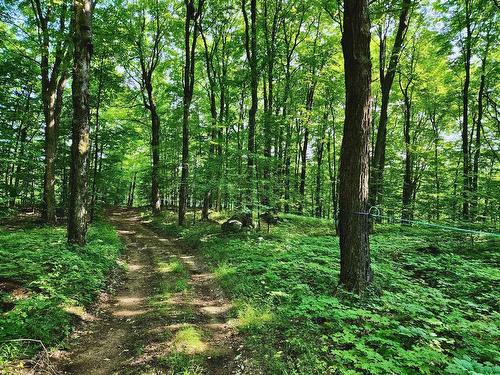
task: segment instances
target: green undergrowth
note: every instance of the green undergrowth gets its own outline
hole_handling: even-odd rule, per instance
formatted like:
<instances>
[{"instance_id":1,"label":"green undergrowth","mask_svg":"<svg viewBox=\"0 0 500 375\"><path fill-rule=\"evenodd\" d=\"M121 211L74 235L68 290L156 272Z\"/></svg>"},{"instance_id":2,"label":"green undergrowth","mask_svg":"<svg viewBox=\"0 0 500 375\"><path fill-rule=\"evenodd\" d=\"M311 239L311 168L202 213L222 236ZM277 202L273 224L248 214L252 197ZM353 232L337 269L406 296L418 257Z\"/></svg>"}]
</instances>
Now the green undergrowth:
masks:
<instances>
[{"instance_id":1,"label":"green undergrowth","mask_svg":"<svg viewBox=\"0 0 500 375\"><path fill-rule=\"evenodd\" d=\"M46 348L57 344L68 334L75 319L75 312L82 311L90 305L105 286L108 273L115 266L122 244L114 228L105 223L96 223L90 227L88 234L88 243L85 247L71 246L66 243L66 230L62 227L38 227L13 231L0 228L0 281L4 286L0 291L0 366L10 360L30 356L41 348L41 342ZM27 339L40 341L14 341Z\"/></svg>"},{"instance_id":2,"label":"green undergrowth","mask_svg":"<svg viewBox=\"0 0 500 375\"><path fill-rule=\"evenodd\" d=\"M371 239L372 261L375 278L372 288L361 297L344 292L337 287L339 272L339 247L332 225L326 221L294 216L283 216L284 222L267 232L267 228L249 233L223 235L217 222L199 223L182 229L173 224L175 217L171 212L151 222L155 228L177 236L185 243L197 250L211 265L220 284L236 303L240 327L248 339L248 345L256 351L267 374L499 374L499 292L500 272L498 268L500 240L439 230L395 225L379 225Z\"/></svg>"}]
</instances>

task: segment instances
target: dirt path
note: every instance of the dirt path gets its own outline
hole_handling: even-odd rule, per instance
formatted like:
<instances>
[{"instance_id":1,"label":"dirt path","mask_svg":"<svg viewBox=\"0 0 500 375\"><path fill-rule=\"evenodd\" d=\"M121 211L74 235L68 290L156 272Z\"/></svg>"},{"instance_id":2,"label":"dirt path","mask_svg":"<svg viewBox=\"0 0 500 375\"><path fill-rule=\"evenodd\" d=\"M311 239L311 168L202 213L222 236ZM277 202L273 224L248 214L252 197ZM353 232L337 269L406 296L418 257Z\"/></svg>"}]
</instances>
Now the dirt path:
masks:
<instances>
[{"instance_id":1,"label":"dirt path","mask_svg":"<svg viewBox=\"0 0 500 375\"><path fill-rule=\"evenodd\" d=\"M240 352L242 345L231 317L231 304L215 286L212 274L206 272L197 258L168 238L160 236L142 223L138 213L127 211L115 211L110 214L110 220L117 228L124 241L126 248L123 259L127 267L125 279L114 295L100 306L96 320L85 325L81 331L74 334L69 353L64 359L60 360L59 368L63 373L85 375L126 374L240 374L247 372Z\"/></svg>"}]
</instances>

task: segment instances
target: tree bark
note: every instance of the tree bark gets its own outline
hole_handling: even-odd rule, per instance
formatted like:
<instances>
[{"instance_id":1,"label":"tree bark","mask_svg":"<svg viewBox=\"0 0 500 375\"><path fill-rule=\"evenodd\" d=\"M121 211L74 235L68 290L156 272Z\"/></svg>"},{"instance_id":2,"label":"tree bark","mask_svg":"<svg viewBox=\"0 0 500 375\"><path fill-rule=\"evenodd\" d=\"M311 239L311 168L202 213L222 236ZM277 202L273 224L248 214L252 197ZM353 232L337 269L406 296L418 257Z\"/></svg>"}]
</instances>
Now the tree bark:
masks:
<instances>
[{"instance_id":1,"label":"tree bark","mask_svg":"<svg viewBox=\"0 0 500 375\"><path fill-rule=\"evenodd\" d=\"M100 122L100 107L103 85L103 58L101 58L99 72L99 77L97 99L96 103L95 126L94 158L93 165L93 175L92 184L91 199L90 218L90 222L93 222L95 218L95 209L97 197L97 181L98 173L99 151Z\"/></svg>"},{"instance_id":2,"label":"tree bark","mask_svg":"<svg viewBox=\"0 0 500 375\"><path fill-rule=\"evenodd\" d=\"M201 216L203 220L209 220L209 209L211 204L213 187L212 186L212 170L215 166L213 164L216 149L215 148L215 142L219 142L217 135L217 111L215 89L213 61L213 54L214 50L209 50L208 44L201 25L200 26L200 34L203 42L205 59L206 71L209 83L208 96L210 104L211 122L210 137L211 135L211 142L209 142L209 149L207 171L207 184L204 196ZM221 102L223 99L223 94L221 89ZM221 105L221 112L223 109L223 105Z\"/></svg>"},{"instance_id":3,"label":"tree bark","mask_svg":"<svg viewBox=\"0 0 500 375\"><path fill-rule=\"evenodd\" d=\"M293 34L289 34L287 26L288 26L287 22L283 22L283 31L285 42L286 55L285 74L284 95L283 102L282 115L286 130L284 152L284 165L283 169L284 179L284 209L285 213L290 213L290 201L291 165L291 154L290 150L292 143L292 137L293 125L288 122L288 109L290 100L291 80L292 76L291 65L293 56L296 49L300 42L299 38L304 18L305 11L302 11L298 26Z\"/></svg>"},{"instance_id":4,"label":"tree bark","mask_svg":"<svg viewBox=\"0 0 500 375\"><path fill-rule=\"evenodd\" d=\"M45 125L45 142L44 147L45 161L42 208L42 219L49 224L55 224L56 220L55 175L55 165L57 153L57 143L59 122L62 106L62 98L67 76L67 71L70 58L68 38L64 37L59 38L55 45L51 44L51 34L49 21L52 17L53 5L49 5L43 10L40 0L33 0L31 3L39 33L40 48L41 94ZM64 1L60 7L58 32L64 35L67 31L66 22L67 5ZM51 60L51 53L54 55Z\"/></svg>"},{"instance_id":5,"label":"tree bark","mask_svg":"<svg viewBox=\"0 0 500 375\"><path fill-rule=\"evenodd\" d=\"M324 127L321 131L320 138L318 139L317 152L317 163L316 178L315 201L316 208L315 209L315 213L316 217L321 218L322 216L322 207L321 192L322 170L323 151L324 149L325 133L326 129ZM326 113L324 119L326 123L328 117Z\"/></svg>"},{"instance_id":6,"label":"tree bark","mask_svg":"<svg viewBox=\"0 0 500 375\"><path fill-rule=\"evenodd\" d=\"M70 182L70 195L68 219L68 242L80 245L84 245L86 241L87 224L86 195L87 179L86 168L89 146L89 90L90 62L92 50L92 36L91 32L92 4L91 0L74 0L74 57L72 90L73 106L73 113Z\"/></svg>"},{"instance_id":7,"label":"tree bark","mask_svg":"<svg viewBox=\"0 0 500 375\"><path fill-rule=\"evenodd\" d=\"M402 0L402 8L400 13L398 26L387 70L385 70L385 40L381 40L380 65L380 79L382 96L379 123L377 132L372 164L370 182L370 206L380 205L382 201L383 187L383 177L384 173L388 114L388 109L390 93L398 64L405 37L408 29L411 4L411 0Z\"/></svg>"},{"instance_id":8,"label":"tree bark","mask_svg":"<svg viewBox=\"0 0 500 375\"><path fill-rule=\"evenodd\" d=\"M340 169L339 203L340 207L339 226L341 258L340 282L348 291L361 292L366 289L372 279L372 272L370 264L369 235L368 215L358 214L366 212L368 203L369 145L370 123L371 116L370 109L371 64L370 53L370 24L368 8L368 0L345 0L344 6L342 46L344 59L346 98L344 129L341 152Z\"/></svg>"},{"instance_id":9,"label":"tree bark","mask_svg":"<svg viewBox=\"0 0 500 375\"><path fill-rule=\"evenodd\" d=\"M481 142L482 122L484 111L483 97L484 97L486 82L486 67L490 41L490 31L488 30L486 38L486 43L484 55L482 59L480 85L478 93L477 108L476 133L475 142L475 147L473 161L473 172L471 189L473 194L472 207L473 215L477 215L477 207L479 202L478 191L479 164L481 148Z\"/></svg>"},{"instance_id":10,"label":"tree bark","mask_svg":"<svg viewBox=\"0 0 500 375\"><path fill-rule=\"evenodd\" d=\"M242 0L242 8L245 24L245 46L247 58L250 67L251 89L251 106L249 111L248 134L247 178L246 205L249 210L253 211L254 176L255 172L255 142L256 120L256 116L258 104L258 95L257 97L258 85L257 56L257 40L256 23L257 9L256 0L251 0L250 7L250 26L246 9L246 0Z\"/></svg>"},{"instance_id":11,"label":"tree bark","mask_svg":"<svg viewBox=\"0 0 500 375\"><path fill-rule=\"evenodd\" d=\"M185 225L185 216L187 208L188 183L189 171L189 114L193 94L195 73L195 51L199 28L197 24L199 16L201 12L203 4L203 0L198 0L198 5L196 10L194 6L194 0L185 0L186 10L184 43L185 42L184 90L183 93L183 121L181 175L179 191L179 201L178 224L182 226ZM191 24L193 24L193 29L191 33Z\"/></svg>"},{"instance_id":12,"label":"tree bark","mask_svg":"<svg viewBox=\"0 0 500 375\"><path fill-rule=\"evenodd\" d=\"M471 15L471 0L465 0L465 26L466 30L464 58L464 63L465 77L462 95L462 137L463 170L462 199L462 214L465 220L469 219L470 179L470 165L469 142L468 115L470 76L470 65L472 44Z\"/></svg>"},{"instance_id":13,"label":"tree bark","mask_svg":"<svg viewBox=\"0 0 500 375\"><path fill-rule=\"evenodd\" d=\"M401 224L409 224L413 216L411 207L414 188L413 181L413 165L411 145L410 126L411 128L411 99L408 90L408 86L402 87L402 91L404 102L404 119L403 130L405 149L405 154L404 165L405 165L403 181L402 200Z\"/></svg>"}]
</instances>

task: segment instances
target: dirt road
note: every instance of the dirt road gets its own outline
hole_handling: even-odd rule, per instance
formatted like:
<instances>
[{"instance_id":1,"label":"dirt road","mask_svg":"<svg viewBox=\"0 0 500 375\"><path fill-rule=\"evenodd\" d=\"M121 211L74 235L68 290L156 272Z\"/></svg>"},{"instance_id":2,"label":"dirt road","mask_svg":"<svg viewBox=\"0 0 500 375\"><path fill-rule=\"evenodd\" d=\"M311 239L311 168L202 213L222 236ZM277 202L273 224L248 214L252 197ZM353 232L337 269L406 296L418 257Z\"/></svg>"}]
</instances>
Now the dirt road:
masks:
<instances>
[{"instance_id":1,"label":"dirt road","mask_svg":"<svg viewBox=\"0 0 500 375\"><path fill-rule=\"evenodd\" d=\"M126 249L122 258L126 268L126 275L114 294L99 306L95 321L85 324L81 330L72 336L69 353L58 363L59 370L64 373L81 375L130 374L240 374L247 373L241 355L242 345L231 316L231 304L216 287L212 274L207 272L197 257L171 239L159 235L142 222L138 213L129 211L112 211L109 218L116 227L125 244Z\"/></svg>"}]
</instances>

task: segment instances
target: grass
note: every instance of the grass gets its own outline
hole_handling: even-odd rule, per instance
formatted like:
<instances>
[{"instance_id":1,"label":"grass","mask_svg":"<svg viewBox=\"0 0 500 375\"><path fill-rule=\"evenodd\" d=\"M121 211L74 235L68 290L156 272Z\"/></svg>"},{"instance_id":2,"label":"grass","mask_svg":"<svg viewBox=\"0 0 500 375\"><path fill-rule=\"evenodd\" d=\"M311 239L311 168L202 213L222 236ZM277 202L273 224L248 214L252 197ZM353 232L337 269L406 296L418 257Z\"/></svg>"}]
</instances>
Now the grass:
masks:
<instances>
[{"instance_id":1,"label":"grass","mask_svg":"<svg viewBox=\"0 0 500 375\"><path fill-rule=\"evenodd\" d=\"M361 297L344 292L337 287L339 272L339 247L332 225L326 221L289 215L283 216L284 222L267 233L265 229L248 234L222 235L218 223L198 223L186 228L175 226L175 216L167 212L161 219L155 219L152 224L159 230L180 237L183 242L193 247L210 263L219 283L236 302L241 329L247 338L247 342L261 361L265 374L500 374L498 342L500 338L499 299L498 287L500 281L498 239L460 234L440 230L394 225L378 226L375 234L370 237L375 281L369 292Z\"/></svg>"},{"instance_id":2,"label":"grass","mask_svg":"<svg viewBox=\"0 0 500 375\"><path fill-rule=\"evenodd\" d=\"M89 228L88 243L85 247L74 247L67 244L65 227L36 227L12 231L0 228L0 280L14 287L17 293L0 292L0 366L10 360L31 356L40 348L38 344L10 341L20 339L28 339L39 340L47 347L59 344L70 332L76 311L85 311L104 287L110 270L114 267L122 245L116 231L107 223L96 223Z\"/></svg>"}]
</instances>

